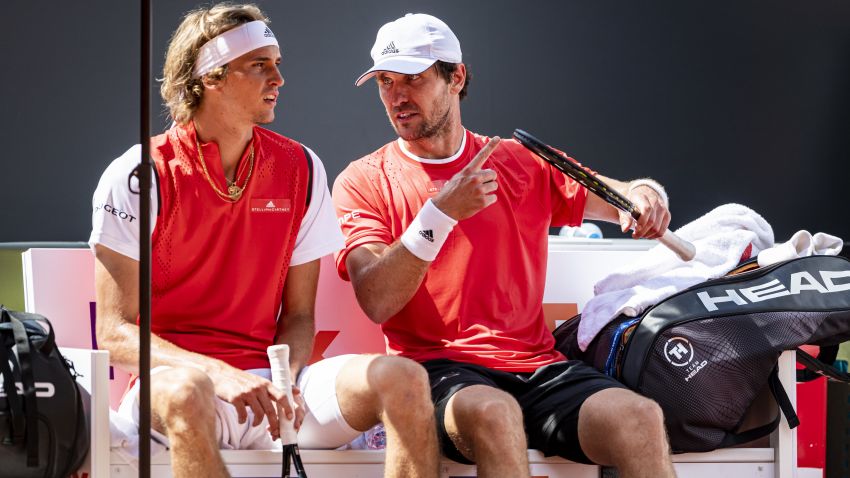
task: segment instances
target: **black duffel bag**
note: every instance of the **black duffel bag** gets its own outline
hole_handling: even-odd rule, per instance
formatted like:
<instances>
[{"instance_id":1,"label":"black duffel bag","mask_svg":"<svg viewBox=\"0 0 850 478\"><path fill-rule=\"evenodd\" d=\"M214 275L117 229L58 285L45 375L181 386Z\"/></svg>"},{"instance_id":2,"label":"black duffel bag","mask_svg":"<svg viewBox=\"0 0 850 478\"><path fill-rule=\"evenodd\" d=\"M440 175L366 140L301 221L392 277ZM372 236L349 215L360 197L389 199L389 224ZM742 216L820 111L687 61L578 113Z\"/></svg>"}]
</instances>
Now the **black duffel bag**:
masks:
<instances>
[{"instance_id":1,"label":"black duffel bag","mask_svg":"<svg viewBox=\"0 0 850 478\"><path fill-rule=\"evenodd\" d=\"M767 435L779 425L781 410L792 428L800 423L777 376L779 355L786 350L797 350L797 360L808 369L798 374L798 381L818 377L807 370L842 381L850 381L850 377L831 366L840 343L850 339L850 262L840 256L809 256L701 283L663 300L636 318L621 316L604 328L583 353L577 346L578 316L565 322L555 331L556 347L569 358L579 359L614 377L633 390L658 402L663 411L672 449L676 452L701 452L742 444ZM796 348L805 344L821 346L820 361Z\"/></svg>"},{"instance_id":2,"label":"black duffel bag","mask_svg":"<svg viewBox=\"0 0 850 478\"><path fill-rule=\"evenodd\" d=\"M0 305L0 429L0 476L7 477L65 478L79 469L86 457L90 446L89 427L84 410L82 393L71 367L60 353L56 344L53 330L48 320L41 315L11 311Z\"/></svg>"}]
</instances>

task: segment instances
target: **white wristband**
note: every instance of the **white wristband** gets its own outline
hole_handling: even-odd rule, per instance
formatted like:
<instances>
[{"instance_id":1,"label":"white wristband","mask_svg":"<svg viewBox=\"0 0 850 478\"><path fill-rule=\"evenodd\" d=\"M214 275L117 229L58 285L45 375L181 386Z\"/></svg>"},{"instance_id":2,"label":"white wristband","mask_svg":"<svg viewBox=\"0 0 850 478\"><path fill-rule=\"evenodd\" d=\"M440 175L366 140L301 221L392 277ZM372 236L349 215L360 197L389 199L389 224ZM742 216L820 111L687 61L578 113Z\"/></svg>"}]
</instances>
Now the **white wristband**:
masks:
<instances>
[{"instance_id":1,"label":"white wristband","mask_svg":"<svg viewBox=\"0 0 850 478\"><path fill-rule=\"evenodd\" d=\"M665 190L661 184L651 179L645 178L647 179L640 179L631 181L628 189L627 194L631 192L638 187L643 186L649 187L649 188L654 190L660 197L665 207L669 208L669 198Z\"/></svg>"},{"instance_id":2,"label":"white wristband","mask_svg":"<svg viewBox=\"0 0 850 478\"><path fill-rule=\"evenodd\" d=\"M402 235L400 241L413 255L425 261L433 261L436 257L452 229L458 222L438 209L429 198L425 203L422 208Z\"/></svg>"}]
</instances>

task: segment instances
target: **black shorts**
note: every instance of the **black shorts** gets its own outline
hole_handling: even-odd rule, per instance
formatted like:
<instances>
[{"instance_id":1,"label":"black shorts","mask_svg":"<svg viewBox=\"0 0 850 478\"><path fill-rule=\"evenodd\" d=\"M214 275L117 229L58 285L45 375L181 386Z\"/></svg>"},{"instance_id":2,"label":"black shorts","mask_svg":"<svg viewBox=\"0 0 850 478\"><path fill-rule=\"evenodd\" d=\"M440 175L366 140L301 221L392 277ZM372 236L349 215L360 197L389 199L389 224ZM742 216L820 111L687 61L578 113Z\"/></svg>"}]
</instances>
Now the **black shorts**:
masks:
<instances>
[{"instance_id":1,"label":"black shorts","mask_svg":"<svg viewBox=\"0 0 850 478\"><path fill-rule=\"evenodd\" d=\"M604 389L626 387L614 379L579 361L558 362L542 367L533 373L516 373L500 371L473 364L441 359L424 362L423 366L428 371L440 442L444 455L457 462L471 464L454 445L445 429L445 410L450 397L463 388L474 385L485 385L495 387L512 395L518 402L522 411L529 448L540 450L547 456L557 455L578 463L592 463L583 452L579 443L577 427L580 407L588 397Z\"/></svg>"}]
</instances>

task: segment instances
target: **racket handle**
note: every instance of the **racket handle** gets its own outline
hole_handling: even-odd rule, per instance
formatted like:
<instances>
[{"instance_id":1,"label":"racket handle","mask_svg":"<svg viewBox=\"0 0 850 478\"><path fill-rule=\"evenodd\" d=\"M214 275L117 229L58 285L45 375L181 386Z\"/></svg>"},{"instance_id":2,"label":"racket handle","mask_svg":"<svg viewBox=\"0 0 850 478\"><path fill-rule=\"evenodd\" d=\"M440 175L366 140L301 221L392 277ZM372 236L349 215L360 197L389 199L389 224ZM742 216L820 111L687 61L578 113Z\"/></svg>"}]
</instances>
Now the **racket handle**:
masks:
<instances>
[{"instance_id":1,"label":"racket handle","mask_svg":"<svg viewBox=\"0 0 850 478\"><path fill-rule=\"evenodd\" d=\"M683 239L676 235L670 230L666 230L662 236L658 240L677 255L682 260L687 262L693 259L696 253L695 246L691 243Z\"/></svg>"},{"instance_id":2,"label":"racket handle","mask_svg":"<svg viewBox=\"0 0 850 478\"><path fill-rule=\"evenodd\" d=\"M289 364L289 346L285 344L271 346L267 348L271 369L272 383L278 388L286 393L286 398L291 408L293 403L290 369ZM289 420L282 413L279 417L281 443L284 445L297 444L297 437L294 425L294 420Z\"/></svg>"}]
</instances>

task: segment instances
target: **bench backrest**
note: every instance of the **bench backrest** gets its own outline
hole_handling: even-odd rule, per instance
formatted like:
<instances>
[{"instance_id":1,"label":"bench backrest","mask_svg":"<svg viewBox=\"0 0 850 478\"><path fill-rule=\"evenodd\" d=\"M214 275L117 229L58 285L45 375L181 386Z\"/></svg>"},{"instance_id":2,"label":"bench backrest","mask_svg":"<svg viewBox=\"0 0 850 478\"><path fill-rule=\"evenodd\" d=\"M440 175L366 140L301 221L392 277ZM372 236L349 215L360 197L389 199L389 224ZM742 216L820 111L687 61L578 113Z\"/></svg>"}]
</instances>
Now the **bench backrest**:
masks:
<instances>
[{"instance_id":1,"label":"bench backrest","mask_svg":"<svg viewBox=\"0 0 850 478\"><path fill-rule=\"evenodd\" d=\"M26 310L44 315L52 321L60 346L88 349L98 349L95 334L96 311L94 284L94 262L92 253L87 249L32 248L23 253L23 269ZM550 237L550 250L544 299L544 311L551 329L557 321L568 318L577 313L592 296L593 284L622 264L634 259L638 253L652 246L654 241L610 240L567 240L557 237ZM350 283L338 278L332 256L322 258L316 306L316 340L312 360L348 353L383 353L386 346L380 329L367 318L358 305ZM118 369L110 369L110 403L114 409L123 394L129 375Z\"/></svg>"}]
</instances>

